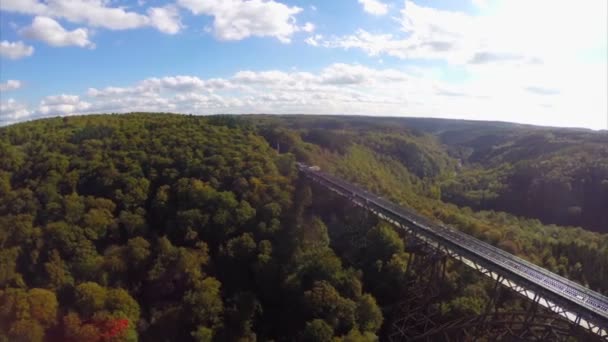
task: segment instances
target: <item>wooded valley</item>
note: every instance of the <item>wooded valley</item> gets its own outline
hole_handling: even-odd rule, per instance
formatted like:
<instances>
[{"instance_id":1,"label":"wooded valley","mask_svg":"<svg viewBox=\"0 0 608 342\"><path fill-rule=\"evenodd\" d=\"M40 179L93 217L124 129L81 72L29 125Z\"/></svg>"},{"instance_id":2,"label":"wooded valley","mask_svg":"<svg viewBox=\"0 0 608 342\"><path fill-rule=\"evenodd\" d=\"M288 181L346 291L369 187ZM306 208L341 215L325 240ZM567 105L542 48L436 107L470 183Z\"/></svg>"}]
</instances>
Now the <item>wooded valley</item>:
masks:
<instances>
[{"instance_id":1,"label":"wooded valley","mask_svg":"<svg viewBox=\"0 0 608 342\"><path fill-rule=\"evenodd\" d=\"M372 341L386 337L396 314L393 304L408 295L411 274L405 273L409 255L407 238L388 224L373 218L298 176L295 161L305 162L351 181L400 204L410 206L429 218L441 221L607 295L608 291L608 133L507 124L425 119L318 116L196 116L136 113L125 115L97 115L48 119L0 127L0 341L290 341ZM447 278L438 285L447 294L438 305L443 321L481 313L493 285L455 261L449 264ZM513 294L505 294L504 308L525 305Z\"/></svg>"}]
</instances>

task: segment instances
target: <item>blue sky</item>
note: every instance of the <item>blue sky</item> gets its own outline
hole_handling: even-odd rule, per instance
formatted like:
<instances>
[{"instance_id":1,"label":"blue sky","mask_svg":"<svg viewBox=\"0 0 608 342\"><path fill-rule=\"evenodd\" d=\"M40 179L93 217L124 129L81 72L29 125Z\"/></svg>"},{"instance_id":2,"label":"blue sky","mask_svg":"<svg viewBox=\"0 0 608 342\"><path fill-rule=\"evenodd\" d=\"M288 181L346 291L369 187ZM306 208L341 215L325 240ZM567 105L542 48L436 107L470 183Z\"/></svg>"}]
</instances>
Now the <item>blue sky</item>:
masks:
<instances>
[{"instance_id":1,"label":"blue sky","mask_svg":"<svg viewBox=\"0 0 608 342\"><path fill-rule=\"evenodd\" d=\"M420 116L510 121L546 125L606 128L608 117L607 30L608 3L603 0L535 0L388 1L384 0L292 1L280 0L4 0L0 1L0 125L42 117L104 112L165 111L201 114L228 113L316 113Z\"/></svg>"}]
</instances>

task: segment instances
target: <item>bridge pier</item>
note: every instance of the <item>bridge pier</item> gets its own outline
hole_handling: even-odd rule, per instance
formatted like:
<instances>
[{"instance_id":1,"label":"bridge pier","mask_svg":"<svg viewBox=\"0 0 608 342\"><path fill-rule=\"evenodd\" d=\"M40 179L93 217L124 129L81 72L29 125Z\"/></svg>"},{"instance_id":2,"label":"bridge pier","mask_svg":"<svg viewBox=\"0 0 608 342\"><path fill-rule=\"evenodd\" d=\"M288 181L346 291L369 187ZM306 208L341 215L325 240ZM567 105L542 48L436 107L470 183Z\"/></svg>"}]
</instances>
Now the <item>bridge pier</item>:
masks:
<instances>
[{"instance_id":1,"label":"bridge pier","mask_svg":"<svg viewBox=\"0 0 608 342\"><path fill-rule=\"evenodd\" d=\"M440 314L438 297L439 293L439 283L445 279L447 258L436 249L413 239L408 239L407 248L409 255L406 271L406 276L410 280L407 286L408 290L404 300L400 303L391 325L392 330L388 333L390 341L399 341L408 340L425 332L437 328L438 324L437 319Z\"/></svg>"},{"instance_id":2,"label":"bridge pier","mask_svg":"<svg viewBox=\"0 0 608 342\"><path fill-rule=\"evenodd\" d=\"M406 297L399 305L399 309L395 313L388 336L390 341L474 341L481 338L511 341L570 341L573 337L587 341L601 341L600 337L587 334L576 323L554 314L539 303L543 297L536 293L531 301L524 301L530 305L523 311L501 311L502 296L506 294L504 289L505 279L502 275L492 276L492 290L481 314L469 317L461 317L446 323L439 324L441 299L440 284L445 280L447 272L447 256L439 246L431 246L427 243L412 236L408 236L407 250L410 254L406 268L407 276L410 280ZM515 288L513 293L519 293Z\"/></svg>"},{"instance_id":3,"label":"bridge pier","mask_svg":"<svg viewBox=\"0 0 608 342\"><path fill-rule=\"evenodd\" d=\"M577 325L579 330L567 328L567 331L583 331L593 334L585 336L584 340L591 341L596 337L604 341L608 341L608 298L587 288L457 230L433 221L418 214L409 208L399 206L357 186L303 164L298 164L298 169L308 178L340 196L348 199L353 205L364 209L375 216L396 226L402 232L426 245L496 281L496 292L502 286L531 301L534 308L521 313L505 313L497 310L494 301L495 310L491 320L487 322L489 311L477 317L460 319L419 335L415 339L427 338L441 334L445 336L464 336L469 334L471 328L484 324L495 337L498 326L506 327L503 331L504 336L517 337L516 331L522 331L522 326L528 322L536 328L524 328L523 330L543 331L548 336L556 336L555 322ZM415 255L408 262L408 276L418 263L419 256ZM552 316L545 316L538 313L530 314L526 312L537 310L536 305L544 312L550 312ZM432 266L425 275L431 280L438 272ZM564 329L560 329L559 335L563 336ZM441 273L446 274L443 267Z\"/></svg>"}]
</instances>

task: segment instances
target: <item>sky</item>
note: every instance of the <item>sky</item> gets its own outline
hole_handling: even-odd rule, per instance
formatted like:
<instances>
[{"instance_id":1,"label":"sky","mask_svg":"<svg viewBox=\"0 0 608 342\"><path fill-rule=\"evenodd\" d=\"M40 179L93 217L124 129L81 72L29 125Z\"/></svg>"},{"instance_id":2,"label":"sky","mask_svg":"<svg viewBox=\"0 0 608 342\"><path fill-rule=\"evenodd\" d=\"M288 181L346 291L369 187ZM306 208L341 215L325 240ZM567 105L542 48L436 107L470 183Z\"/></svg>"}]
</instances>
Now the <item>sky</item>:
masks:
<instances>
[{"instance_id":1,"label":"sky","mask_svg":"<svg viewBox=\"0 0 608 342\"><path fill-rule=\"evenodd\" d=\"M310 0L0 0L0 125L53 116L142 111L188 113L204 115L221 113L334 114L428 117L504 121L550 126L606 129L608 124L608 1L604 0Z\"/></svg>"}]
</instances>

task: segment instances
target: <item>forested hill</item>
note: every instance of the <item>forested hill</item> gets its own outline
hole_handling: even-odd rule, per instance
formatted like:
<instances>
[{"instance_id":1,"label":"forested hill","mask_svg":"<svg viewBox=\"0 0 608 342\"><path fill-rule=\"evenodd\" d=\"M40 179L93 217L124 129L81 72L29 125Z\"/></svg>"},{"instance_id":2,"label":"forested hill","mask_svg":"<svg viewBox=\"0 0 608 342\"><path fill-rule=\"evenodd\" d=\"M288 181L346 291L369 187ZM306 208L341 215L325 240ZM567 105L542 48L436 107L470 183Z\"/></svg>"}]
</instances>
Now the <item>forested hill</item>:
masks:
<instances>
[{"instance_id":1,"label":"forested hill","mask_svg":"<svg viewBox=\"0 0 608 342\"><path fill-rule=\"evenodd\" d=\"M440 183L442 200L479 210L497 210L537 219L548 224L579 226L608 234L608 183L608 131L596 132L584 129L554 128L509 123L419 118L385 118L324 116L315 118L304 116L284 116L281 120L284 125L303 131L315 143L315 135L321 136L323 132L334 137L324 144L334 150L342 148L357 140L353 135L364 135L359 140L366 144L373 142L368 137L378 133L404 133L419 138L428 133L439 140L431 144L418 138L419 145L427 158L420 163L411 158L418 153L406 142L394 140L389 142L393 157L404 163L419 176L435 175L440 169L445 176ZM421 173L413 168L427 167L434 163L432 174ZM429 153L431 148L437 153Z\"/></svg>"},{"instance_id":2,"label":"forested hill","mask_svg":"<svg viewBox=\"0 0 608 342\"><path fill-rule=\"evenodd\" d=\"M452 156L462 161L463 167L456 176L442 184L443 199L464 206L469 206L475 209L489 209L507 211L515 214L539 219L546 223L580 226L604 233L608 232L608 158L608 131L597 132L581 129L550 128L502 123L490 123L454 120L404 119L407 125L436 135L445 146Z\"/></svg>"},{"instance_id":3,"label":"forested hill","mask_svg":"<svg viewBox=\"0 0 608 342\"><path fill-rule=\"evenodd\" d=\"M488 178L497 175L509 152L486 154L475 162L465 141L448 147L436 136L401 119L295 116L188 116L164 114L128 114L47 119L0 128L0 341L258 341L372 341L385 337L395 316L393 305L409 293L412 273L405 273L409 252L403 238L390 226L364 214L297 176L295 160L314 164L455 227L603 293L608 293L608 236L577 228L551 225L497 211L477 211L441 201L448 196L453 202L469 200L479 182L466 189L459 190L454 185L485 166ZM481 313L492 287L458 263L450 263L445 281L437 285L445 290L438 308L439 322ZM602 162L602 144L588 138L590 148L572 146ZM513 297L505 307L523 309L522 302ZM581 215L591 209L581 206Z\"/></svg>"}]
</instances>

